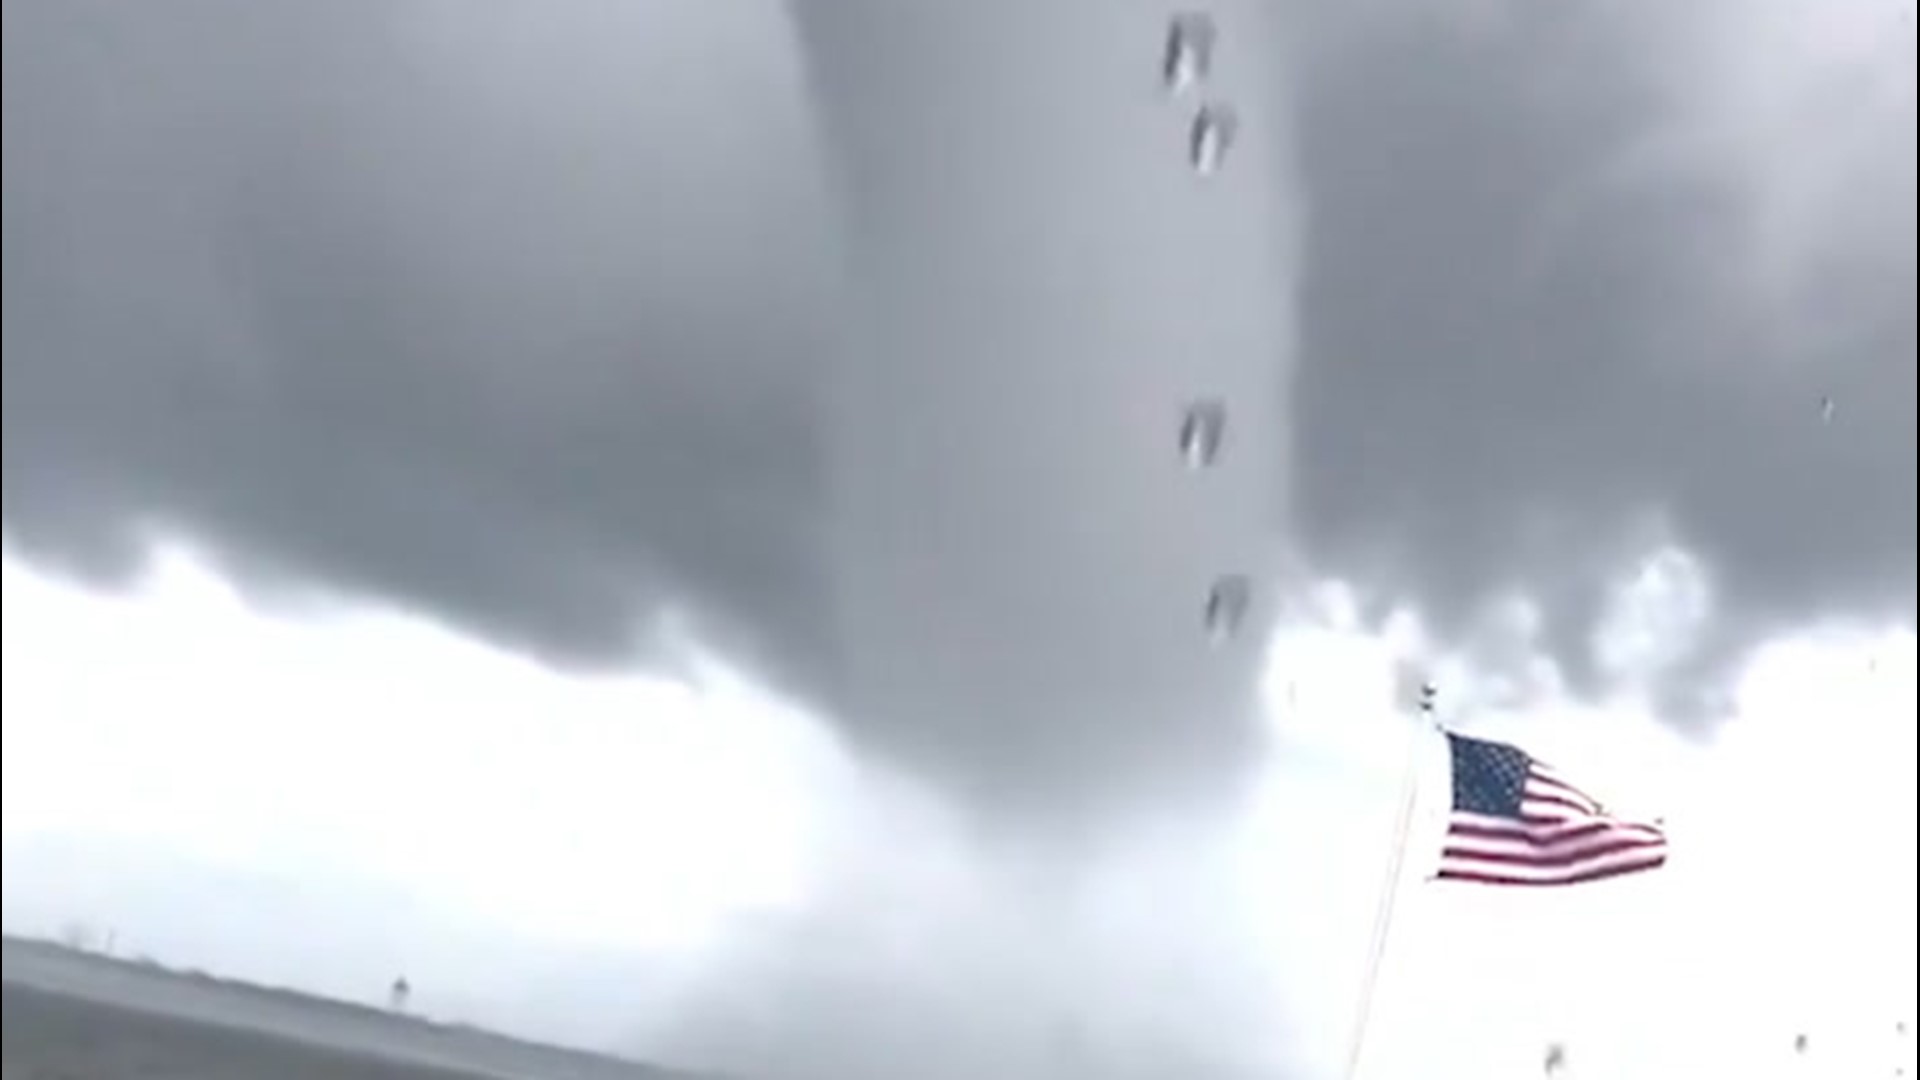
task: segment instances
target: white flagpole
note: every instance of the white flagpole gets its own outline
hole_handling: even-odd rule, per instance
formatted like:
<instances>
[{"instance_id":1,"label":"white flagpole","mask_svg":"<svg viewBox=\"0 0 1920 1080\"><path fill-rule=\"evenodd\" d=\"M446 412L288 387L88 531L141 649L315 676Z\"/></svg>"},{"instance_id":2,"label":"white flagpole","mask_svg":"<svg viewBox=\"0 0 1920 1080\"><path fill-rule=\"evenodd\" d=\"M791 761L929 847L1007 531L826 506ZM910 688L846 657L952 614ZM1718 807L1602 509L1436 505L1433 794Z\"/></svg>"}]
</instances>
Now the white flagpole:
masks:
<instances>
[{"instance_id":1,"label":"white flagpole","mask_svg":"<svg viewBox=\"0 0 1920 1080\"><path fill-rule=\"evenodd\" d=\"M1427 728L1438 728L1433 716L1435 689L1427 683L1421 690L1420 712L1423 722L1411 736L1402 786L1401 802L1394 827L1392 848L1359 999L1345 1073L1347 1080L1355 1080L1361 1066L1381 971L1386 954L1397 899L1401 890L1407 844L1417 802L1419 766Z\"/></svg>"}]
</instances>

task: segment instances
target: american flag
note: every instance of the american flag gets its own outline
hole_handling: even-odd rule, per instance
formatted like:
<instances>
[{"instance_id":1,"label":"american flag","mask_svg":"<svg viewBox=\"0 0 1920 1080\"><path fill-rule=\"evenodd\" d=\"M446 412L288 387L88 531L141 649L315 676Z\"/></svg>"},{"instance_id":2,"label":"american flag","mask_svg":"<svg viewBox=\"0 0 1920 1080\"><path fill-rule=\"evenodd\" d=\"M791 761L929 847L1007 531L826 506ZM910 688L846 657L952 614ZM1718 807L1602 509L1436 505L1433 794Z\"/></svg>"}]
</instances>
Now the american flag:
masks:
<instances>
[{"instance_id":1,"label":"american flag","mask_svg":"<svg viewBox=\"0 0 1920 1080\"><path fill-rule=\"evenodd\" d=\"M1438 879L1504 885L1566 885L1658 868L1666 861L1667 843L1660 826L1614 818L1601 804L1517 747L1449 733L1453 802Z\"/></svg>"}]
</instances>

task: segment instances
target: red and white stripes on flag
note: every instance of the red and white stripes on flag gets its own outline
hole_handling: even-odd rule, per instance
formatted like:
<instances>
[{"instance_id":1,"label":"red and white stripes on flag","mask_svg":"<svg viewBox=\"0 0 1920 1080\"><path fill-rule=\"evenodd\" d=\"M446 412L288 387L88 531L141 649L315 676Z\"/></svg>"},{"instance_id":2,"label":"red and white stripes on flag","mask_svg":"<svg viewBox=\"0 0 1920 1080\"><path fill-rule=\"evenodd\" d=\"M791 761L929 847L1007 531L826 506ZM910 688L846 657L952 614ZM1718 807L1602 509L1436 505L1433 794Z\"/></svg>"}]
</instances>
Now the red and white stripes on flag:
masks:
<instances>
[{"instance_id":1,"label":"red and white stripes on flag","mask_svg":"<svg viewBox=\"0 0 1920 1080\"><path fill-rule=\"evenodd\" d=\"M1661 867L1667 859L1667 841L1659 825L1616 818L1597 801L1554 771L1515 747L1448 733L1453 775L1453 802L1438 875L1438 879L1500 885L1563 885L1587 882Z\"/></svg>"}]
</instances>

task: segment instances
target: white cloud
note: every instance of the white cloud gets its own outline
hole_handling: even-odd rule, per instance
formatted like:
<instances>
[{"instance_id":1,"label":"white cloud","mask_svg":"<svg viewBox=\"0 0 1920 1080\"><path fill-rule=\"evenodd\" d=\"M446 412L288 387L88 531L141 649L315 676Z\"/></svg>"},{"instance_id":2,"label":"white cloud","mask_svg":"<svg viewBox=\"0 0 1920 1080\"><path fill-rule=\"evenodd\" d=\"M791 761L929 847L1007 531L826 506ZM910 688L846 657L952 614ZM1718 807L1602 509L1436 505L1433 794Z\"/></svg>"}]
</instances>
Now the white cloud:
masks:
<instances>
[{"instance_id":1,"label":"white cloud","mask_svg":"<svg viewBox=\"0 0 1920 1080\"><path fill-rule=\"evenodd\" d=\"M76 914L116 928L125 951L165 940L174 960L342 992L385 984L393 959L366 936L379 896L409 896L415 986L446 1010L540 1034L809 1076L915 1067L1057 1075L1067 1064L1195 1067L1196 1046L1221 1067L1340 1075L1411 763L1421 784L1370 1039L1369 1076L1480 1079L1535 1069L1547 1041L1565 1040L1579 1077L1765 1074L1802 1026L1829 1058L1882 1052L1884 1030L1914 1010L1914 631L1819 628L1756 656L1736 696L1740 716L1709 744L1688 743L1650 722L1634 697L1588 706L1555 697L1487 710L1468 663L1438 651L1410 615L1370 634L1344 589L1325 587L1318 622L1282 630L1273 646L1273 775L1237 823L1146 817L1063 870L1045 852L989 853L931 791L853 760L816 725L711 666L686 679L570 679L398 615L345 612L293 621L259 615L178 550L131 597L96 596L5 563L5 894L8 929L47 932ZM1407 670L1438 672L1443 711L1479 730L1520 738L1620 802L1666 813L1680 850L1668 874L1559 895L1437 892L1419 880L1446 787L1433 742L1410 743L1401 693ZM334 955L308 975L313 953L228 948L234 928L111 886L134 849L175 877L179 896L218 886L208 871L295 881L311 896L303 937ZM592 992L592 1018L541 1015L530 991L457 957L489 933L556 964L539 986L565 986L572 956L604 954L632 992ZM49 841L99 861L49 863Z\"/></svg>"},{"instance_id":2,"label":"white cloud","mask_svg":"<svg viewBox=\"0 0 1920 1080\"><path fill-rule=\"evenodd\" d=\"M1595 650L1601 669L1614 681L1645 683L1688 656L1714 613L1713 595L1703 567L1683 549L1665 547L1648 555L1616 588L1596 633Z\"/></svg>"},{"instance_id":3,"label":"white cloud","mask_svg":"<svg viewBox=\"0 0 1920 1080\"><path fill-rule=\"evenodd\" d=\"M388 614L351 614L306 624L262 618L184 553L164 553L133 599L106 598L37 578L9 559L6 571L6 835L78 833L158 846L220 864L306 870L344 867L417 886L438 902L558 938L654 946L695 943L729 907L788 903L804 886L802 860L823 802L807 785L831 770L835 751L812 729L735 689L644 678L570 680L422 623Z\"/></svg>"}]
</instances>

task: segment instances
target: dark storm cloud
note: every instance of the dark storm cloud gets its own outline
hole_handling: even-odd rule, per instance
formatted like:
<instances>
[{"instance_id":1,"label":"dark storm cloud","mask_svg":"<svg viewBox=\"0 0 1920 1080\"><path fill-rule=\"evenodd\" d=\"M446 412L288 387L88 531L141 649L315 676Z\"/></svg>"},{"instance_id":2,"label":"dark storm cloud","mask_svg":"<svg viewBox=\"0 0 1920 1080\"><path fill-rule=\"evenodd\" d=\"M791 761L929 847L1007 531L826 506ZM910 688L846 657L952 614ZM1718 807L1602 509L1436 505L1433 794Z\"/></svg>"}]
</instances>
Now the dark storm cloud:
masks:
<instances>
[{"instance_id":1,"label":"dark storm cloud","mask_svg":"<svg viewBox=\"0 0 1920 1080\"><path fill-rule=\"evenodd\" d=\"M542 10L427 3L299 7L206 2L161 10L125 2L8 8L6 508L8 528L41 553L127 553L133 527L180 528L214 544L250 583L369 592L566 663L630 661L639 625L666 608L691 616L704 640L826 703L863 744L990 798L1051 799L1056 792L1134 787L1160 773L1208 777L1244 758L1258 635L1209 649L1200 617L1216 576L1258 572L1276 537L1286 284L1271 223L1285 200L1280 141L1251 133L1276 104L1252 31L1222 49L1211 86L1232 93L1249 130L1228 171L1201 184L1183 161L1194 98L1168 102L1158 82L1159 21L1058 11L997 20L876 4L810 11L798 37L778 6L572 4ZM1188 477L1174 445L1182 405L1201 393L1237 399L1223 467Z\"/></svg>"},{"instance_id":2,"label":"dark storm cloud","mask_svg":"<svg viewBox=\"0 0 1920 1080\"><path fill-rule=\"evenodd\" d=\"M1447 633L1469 633L1490 598L1518 590L1542 599L1553 653L1585 687L1597 680L1590 642L1609 582L1653 540L1681 543L1700 558L1721 607L1706 651L1678 677L1698 681L1760 633L1822 615L1912 613L1915 556L1915 270L1911 29L1902 55L1869 48L1821 56L1750 30L1784 5L1652 15L1596 7L1493 4L1477 19L1436 19L1405 11L1358 27L1328 22L1304 57L1298 155L1310 200L1301 302L1302 360L1295 389L1301 529L1317 561L1395 599L1411 599ZM1870 5L1798 6L1799 16L1856 22L1876 18ZM1740 85L1727 57L1767 72L1755 86ZM1866 142L1845 136L1864 116Z\"/></svg>"},{"instance_id":3,"label":"dark storm cloud","mask_svg":"<svg viewBox=\"0 0 1920 1080\"><path fill-rule=\"evenodd\" d=\"M1914 531L1912 127L1832 170L1844 199L1808 197L1794 165L1835 159L1819 137L1699 152L1754 117L1845 115L1852 93L1782 64L1778 99L1749 93L1701 28L1745 25L1732 8L1641 25L1560 5L1476 5L1483 18L1337 17L1284 30L1256 4L1223 7L1216 77L1237 98L1244 147L1201 199L1178 162L1188 114L1157 87L1161 22L1110 10L906 17L888 5L799 8L799 35L776 5L132 2L43 2L6 5L4 506L7 531L39 555L112 571L150 526L194 533L255 584L376 594L563 663L626 662L663 607L689 613L708 639L805 692L834 683L845 634L872 697L844 717L864 739L956 776L1031 794L1073 776L1211 768L1241 751L1249 652L1197 650L1193 620L1212 574L1265 568L1262 546L1297 531L1318 564L1466 629L1488 595L1516 588L1542 597L1557 654L1579 673L1602 582L1652 534L1694 549L1714 581L1722 653L1757 631L1830 609L1912 608ZM1167 451L1181 400L1222 393L1239 421L1218 475L1190 486ZM1294 57L1291 86L1258 68Z\"/></svg>"},{"instance_id":4,"label":"dark storm cloud","mask_svg":"<svg viewBox=\"0 0 1920 1080\"><path fill-rule=\"evenodd\" d=\"M629 662L659 604L691 608L719 641L792 679L822 667L815 522L820 498L812 402L824 346L822 284L832 280L818 172L789 34L776 8L578 3L541 11L432 4L8 4L5 71L5 509L7 526L30 548L106 571L138 548L140 527L180 528L211 542L247 579L384 595L565 663Z\"/></svg>"}]
</instances>

